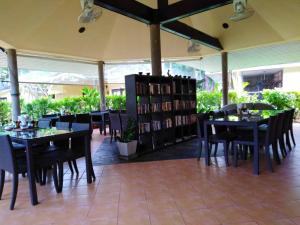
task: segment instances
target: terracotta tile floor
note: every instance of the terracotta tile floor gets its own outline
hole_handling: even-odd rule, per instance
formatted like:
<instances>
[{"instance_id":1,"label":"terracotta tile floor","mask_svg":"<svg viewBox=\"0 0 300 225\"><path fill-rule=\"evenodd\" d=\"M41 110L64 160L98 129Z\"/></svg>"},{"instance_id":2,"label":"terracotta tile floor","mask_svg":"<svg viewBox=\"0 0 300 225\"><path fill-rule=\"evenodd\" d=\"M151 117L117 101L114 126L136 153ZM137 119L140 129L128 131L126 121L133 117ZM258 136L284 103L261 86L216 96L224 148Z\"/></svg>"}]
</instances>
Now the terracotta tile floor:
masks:
<instances>
[{"instance_id":1,"label":"terracotta tile floor","mask_svg":"<svg viewBox=\"0 0 300 225\"><path fill-rule=\"evenodd\" d=\"M15 211L9 211L9 206L11 182L8 175L3 196L4 200L0 201L0 224L46 224L65 225L69 224L122 225L229 225L283 225L300 224L300 147L296 147L283 162L282 166L275 166L275 174L267 171L262 158L261 175L257 176L252 175L251 163L243 161L238 168L230 167L226 168L222 157L216 159L211 167L207 168L202 159L199 163L195 159L163 161L100 166L94 167L97 178L95 183L87 185L85 178L84 163L80 160L79 165L81 173L78 178L72 177L67 167L64 178L63 194L56 194L51 180L47 185L42 187L38 186L38 192L40 204L34 207L29 204L27 179L21 178ZM100 144L103 138L95 132L92 145L94 150ZM298 142L300 146L300 124L295 124Z\"/></svg>"}]
</instances>

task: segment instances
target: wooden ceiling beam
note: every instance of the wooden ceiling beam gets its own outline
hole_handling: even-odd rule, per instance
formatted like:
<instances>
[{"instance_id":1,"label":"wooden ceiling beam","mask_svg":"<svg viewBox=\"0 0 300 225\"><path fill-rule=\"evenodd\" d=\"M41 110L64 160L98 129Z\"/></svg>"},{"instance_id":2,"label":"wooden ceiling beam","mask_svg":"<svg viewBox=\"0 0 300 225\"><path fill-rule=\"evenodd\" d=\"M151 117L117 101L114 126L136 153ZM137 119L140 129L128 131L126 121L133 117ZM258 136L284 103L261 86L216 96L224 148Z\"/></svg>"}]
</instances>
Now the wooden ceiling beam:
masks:
<instances>
[{"instance_id":1,"label":"wooden ceiling beam","mask_svg":"<svg viewBox=\"0 0 300 225\"><path fill-rule=\"evenodd\" d=\"M152 23L155 10L150 7L143 4L137 1L133 0L125 0L127 1L121 0L94 0L94 4L106 9L110 10L123 15L139 21L148 24Z\"/></svg>"},{"instance_id":2,"label":"wooden ceiling beam","mask_svg":"<svg viewBox=\"0 0 300 225\"><path fill-rule=\"evenodd\" d=\"M200 43L201 44L211 48L213 48L219 51L223 50L223 48L220 42L217 38L211 37L211 36L200 31L181 22L177 21L173 22L161 25L161 29L171 33L182 37L187 39L191 39Z\"/></svg>"},{"instance_id":3,"label":"wooden ceiling beam","mask_svg":"<svg viewBox=\"0 0 300 225\"><path fill-rule=\"evenodd\" d=\"M172 4L165 8L162 8L159 12L159 19L161 24L172 22L187 17L206 11L214 9L225 5L230 4L234 1L232 0L183 0Z\"/></svg>"}]
</instances>

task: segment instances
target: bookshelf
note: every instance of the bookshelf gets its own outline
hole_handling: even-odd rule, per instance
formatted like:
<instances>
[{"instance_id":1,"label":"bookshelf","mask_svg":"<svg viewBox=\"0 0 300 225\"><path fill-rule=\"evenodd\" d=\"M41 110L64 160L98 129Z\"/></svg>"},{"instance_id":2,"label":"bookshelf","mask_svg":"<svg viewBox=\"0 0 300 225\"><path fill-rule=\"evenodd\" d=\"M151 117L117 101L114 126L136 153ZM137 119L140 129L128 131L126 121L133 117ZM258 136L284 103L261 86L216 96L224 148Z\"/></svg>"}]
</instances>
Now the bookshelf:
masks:
<instances>
[{"instance_id":1,"label":"bookshelf","mask_svg":"<svg viewBox=\"0 0 300 225\"><path fill-rule=\"evenodd\" d=\"M161 149L169 145L175 144L196 137L197 132L196 99L196 81L197 80L179 76L171 77L160 76L140 75L128 75L125 77L126 97L126 106L128 115L138 123L137 140L138 138L138 153L142 154L147 152Z\"/></svg>"}]
</instances>

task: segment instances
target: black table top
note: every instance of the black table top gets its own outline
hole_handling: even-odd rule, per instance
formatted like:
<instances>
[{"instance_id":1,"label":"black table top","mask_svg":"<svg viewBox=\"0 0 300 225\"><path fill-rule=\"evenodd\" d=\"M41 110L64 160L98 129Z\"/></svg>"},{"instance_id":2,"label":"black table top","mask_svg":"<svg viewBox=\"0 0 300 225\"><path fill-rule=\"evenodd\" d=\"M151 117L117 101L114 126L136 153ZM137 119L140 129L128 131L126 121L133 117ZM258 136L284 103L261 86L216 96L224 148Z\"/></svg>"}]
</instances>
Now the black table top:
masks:
<instances>
[{"instance_id":1,"label":"black table top","mask_svg":"<svg viewBox=\"0 0 300 225\"><path fill-rule=\"evenodd\" d=\"M228 115L223 117L213 118L209 119L208 122L238 122L236 123L243 122L243 123L247 122L252 123L250 122L256 123L263 122L261 121L266 121L269 117L274 116L283 111L281 110L264 110L260 111L256 110L253 110L249 111L249 114L243 115Z\"/></svg>"},{"instance_id":2,"label":"black table top","mask_svg":"<svg viewBox=\"0 0 300 225\"><path fill-rule=\"evenodd\" d=\"M49 137L59 136L60 135L65 135L72 134L76 131L70 130L57 130L56 128L53 128L49 129L35 129L19 131L1 131L0 129L0 135L8 135L13 138L21 139L26 140L31 140Z\"/></svg>"}]
</instances>

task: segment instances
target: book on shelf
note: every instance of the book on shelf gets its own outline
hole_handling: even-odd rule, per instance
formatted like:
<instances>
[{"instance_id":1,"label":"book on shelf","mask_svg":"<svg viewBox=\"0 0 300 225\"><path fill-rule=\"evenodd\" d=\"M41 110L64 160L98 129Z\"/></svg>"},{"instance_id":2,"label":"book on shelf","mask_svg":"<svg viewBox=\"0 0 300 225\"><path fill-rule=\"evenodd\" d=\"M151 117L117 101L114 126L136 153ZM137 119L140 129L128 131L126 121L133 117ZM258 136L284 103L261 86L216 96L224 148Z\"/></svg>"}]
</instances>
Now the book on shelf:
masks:
<instances>
[{"instance_id":1,"label":"book on shelf","mask_svg":"<svg viewBox=\"0 0 300 225\"><path fill-rule=\"evenodd\" d=\"M151 111L154 112L161 112L161 103L152 103L151 106Z\"/></svg>"},{"instance_id":2,"label":"book on shelf","mask_svg":"<svg viewBox=\"0 0 300 225\"><path fill-rule=\"evenodd\" d=\"M138 104L137 107L137 113L140 114L146 114L150 112L150 104Z\"/></svg>"},{"instance_id":3,"label":"book on shelf","mask_svg":"<svg viewBox=\"0 0 300 225\"><path fill-rule=\"evenodd\" d=\"M139 134L143 134L147 132L150 132L150 122L140 122L139 125Z\"/></svg>"},{"instance_id":4,"label":"book on shelf","mask_svg":"<svg viewBox=\"0 0 300 225\"><path fill-rule=\"evenodd\" d=\"M162 111L166 112L167 111L172 111L172 102L163 102L162 105Z\"/></svg>"},{"instance_id":5,"label":"book on shelf","mask_svg":"<svg viewBox=\"0 0 300 225\"><path fill-rule=\"evenodd\" d=\"M161 86L161 90L163 95L167 95L171 94L171 88L170 84L162 84Z\"/></svg>"},{"instance_id":6,"label":"book on shelf","mask_svg":"<svg viewBox=\"0 0 300 225\"><path fill-rule=\"evenodd\" d=\"M172 128L173 127L172 123L173 125L172 119L170 118L166 118L164 121L164 128Z\"/></svg>"},{"instance_id":7,"label":"book on shelf","mask_svg":"<svg viewBox=\"0 0 300 225\"><path fill-rule=\"evenodd\" d=\"M136 82L136 91L137 95L147 95L148 93L148 85L144 83L138 82Z\"/></svg>"},{"instance_id":8,"label":"book on shelf","mask_svg":"<svg viewBox=\"0 0 300 225\"><path fill-rule=\"evenodd\" d=\"M190 114L190 124L194 124L197 123L197 115L196 114L192 114L191 116Z\"/></svg>"},{"instance_id":9,"label":"book on shelf","mask_svg":"<svg viewBox=\"0 0 300 225\"><path fill-rule=\"evenodd\" d=\"M152 123L152 127L154 131L162 130L161 129L161 121L157 120L153 120Z\"/></svg>"},{"instance_id":10,"label":"book on shelf","mask_svg":"<svg viewBox=\"0 0 300 225\"><path fill-rule=\"evenodd\" d=\"M174 110L181 110L181 101L179 100L173 100Z\"/></svg>"},{"instance_id":11,"label":"book on shelf","mask_svg":"<svg viewBox=\"0 0 300 225\"><path fill-rule=\"evenodd\" d=\"M157 95L161 94L160 84L150 83L149 87L150 91L150 95Z\"/></svg>"},{"instance_id":12,"label":"book on shelf","mask_svg":"<svg viewBox=\"0 0 300 225\"><path fill-rule=\"evenodd\" d=\"M182 119L181 115L177 115L176 117L175 115L175 124L176 128L177 126L181 126L182 124Z\"/></svg>"}]
</instances>

